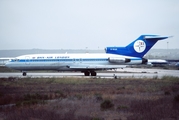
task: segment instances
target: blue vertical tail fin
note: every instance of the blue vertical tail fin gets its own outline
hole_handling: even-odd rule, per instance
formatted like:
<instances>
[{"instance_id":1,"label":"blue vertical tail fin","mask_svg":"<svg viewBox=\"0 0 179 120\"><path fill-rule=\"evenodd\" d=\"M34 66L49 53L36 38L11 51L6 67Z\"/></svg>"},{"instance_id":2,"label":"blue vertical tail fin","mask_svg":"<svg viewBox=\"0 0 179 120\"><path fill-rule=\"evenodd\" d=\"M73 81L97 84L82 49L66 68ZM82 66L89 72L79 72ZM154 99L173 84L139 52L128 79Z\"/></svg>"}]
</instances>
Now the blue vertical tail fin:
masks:
<instances>
[{"instance_id":1,"label":"blue vertical tail fin","mask_svg":"<svg viewBox=\"0 0 179 120\"><path fill-rule=\"evenodd\" d=\"M169 38L167 36L151 35L142 35L139 37L131 43L125 47L108 47L104 50L106 50L106 54L107 53L122 55L136 57L140 57L142 58L155 44L158 40L161 40Z\"/></svg>"}]
</instances>

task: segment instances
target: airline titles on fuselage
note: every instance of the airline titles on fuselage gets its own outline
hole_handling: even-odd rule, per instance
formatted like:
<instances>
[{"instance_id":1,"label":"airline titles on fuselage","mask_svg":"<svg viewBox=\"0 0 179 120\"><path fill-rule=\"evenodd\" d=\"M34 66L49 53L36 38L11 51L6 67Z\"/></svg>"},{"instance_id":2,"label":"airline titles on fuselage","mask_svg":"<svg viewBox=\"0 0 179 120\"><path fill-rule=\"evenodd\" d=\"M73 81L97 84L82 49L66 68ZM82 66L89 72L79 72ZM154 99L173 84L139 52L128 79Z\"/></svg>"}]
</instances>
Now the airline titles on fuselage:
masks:
<instances>
[{"instance_id":1,"label":"airline titles on fuselage","mask_svg":"<svg viewBox=\"0 0 179 120\"><path fill-rule=\"evenodd\" d=\"M66 59L71 57L68 56L49 56L45 57L43 56L39 56L37 57L31 57L34 59Z\"/></svg>"}]
</instances>

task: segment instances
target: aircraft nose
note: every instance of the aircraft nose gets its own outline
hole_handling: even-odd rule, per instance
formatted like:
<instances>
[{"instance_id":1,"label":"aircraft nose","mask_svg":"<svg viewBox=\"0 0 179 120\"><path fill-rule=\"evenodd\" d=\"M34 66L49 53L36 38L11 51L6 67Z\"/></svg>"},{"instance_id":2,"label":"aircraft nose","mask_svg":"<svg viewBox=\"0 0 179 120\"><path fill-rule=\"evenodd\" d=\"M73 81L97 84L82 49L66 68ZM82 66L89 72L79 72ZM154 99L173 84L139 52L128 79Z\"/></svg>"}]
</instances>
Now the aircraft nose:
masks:
<instances>
[{"instance_id":1,"label":"aircraft nose","mask_svg":"<svg viewBox=\"0 0 179 120\"><path fill-rule=\"evenodd\" d=\"M5 66L9 68L11 67L11 63L9 61L5 63Z\"/></svg>"}]
</instances>

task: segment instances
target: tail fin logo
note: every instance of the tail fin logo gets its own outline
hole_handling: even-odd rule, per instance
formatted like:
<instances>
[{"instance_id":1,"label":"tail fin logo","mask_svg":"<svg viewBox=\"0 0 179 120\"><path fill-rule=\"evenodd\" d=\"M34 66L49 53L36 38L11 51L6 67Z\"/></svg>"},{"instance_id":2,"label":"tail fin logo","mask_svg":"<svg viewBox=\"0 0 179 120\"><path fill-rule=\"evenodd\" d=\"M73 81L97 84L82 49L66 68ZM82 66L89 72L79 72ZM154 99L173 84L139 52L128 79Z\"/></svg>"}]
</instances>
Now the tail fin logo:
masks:
<instances>
[{"instance_id":1,"label":"tail fin logo","mask_svg":"<svg viewBox=\"0 0 179 120\"><path fill-rule=\"evenodd\" d=\"M141 52L145 51L146 47L146 45L144 41L142 40L138 40L134 43L134 47L133 45L135 51L138 53L143 53Z\"/></svg>"}]
</instances>

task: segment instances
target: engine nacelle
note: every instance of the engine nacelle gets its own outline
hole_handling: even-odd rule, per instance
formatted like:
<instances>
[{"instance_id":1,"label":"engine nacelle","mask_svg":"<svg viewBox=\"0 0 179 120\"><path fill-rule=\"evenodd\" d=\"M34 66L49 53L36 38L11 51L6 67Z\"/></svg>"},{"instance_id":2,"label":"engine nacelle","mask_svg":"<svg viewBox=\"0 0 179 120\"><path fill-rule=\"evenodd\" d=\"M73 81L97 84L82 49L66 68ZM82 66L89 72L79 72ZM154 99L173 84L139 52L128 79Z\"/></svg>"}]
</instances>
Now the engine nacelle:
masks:
<instances>
[{"instance_id":1,"label":"engine nacelle","mask_svg":"<svg viewBox=\"0 0 179 120\"><path fill-rule=\"evenodd\" d=\"M114 63L126 63L132 61L130 59L126 58L112 57L113 58L108 58L109 60L109 62Z\"/></svg>"},{"instance_id":2,"label":"engine nacelle","mask_svg":"<svg viewBox=\"0 0 179 120\"><path fill-rule=\"evenodd\" d=\"M147 64L148 60L144 58L139 58L135 59L131 59L130 63L127 63L131 65L142 64Z\"/></svg>"}]
</instances>

